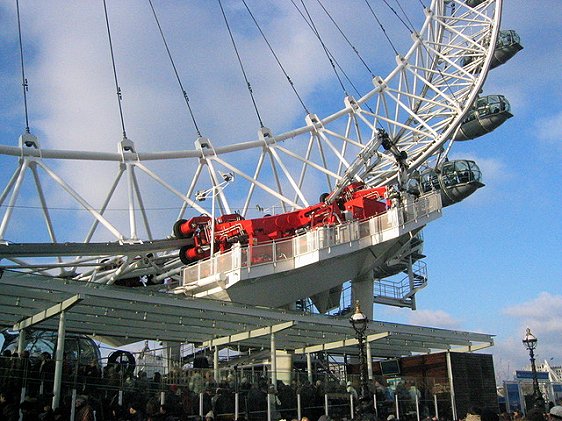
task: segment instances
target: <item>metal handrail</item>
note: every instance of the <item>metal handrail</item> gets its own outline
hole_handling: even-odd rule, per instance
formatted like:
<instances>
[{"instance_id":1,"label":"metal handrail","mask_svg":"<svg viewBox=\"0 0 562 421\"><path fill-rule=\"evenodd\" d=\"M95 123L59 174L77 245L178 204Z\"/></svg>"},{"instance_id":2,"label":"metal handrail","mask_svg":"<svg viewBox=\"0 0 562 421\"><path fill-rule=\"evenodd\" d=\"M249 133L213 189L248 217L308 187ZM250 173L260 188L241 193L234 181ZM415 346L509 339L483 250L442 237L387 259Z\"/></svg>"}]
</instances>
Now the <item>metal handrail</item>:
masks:
<instances>
[{"instance_id":1,"label":"metal handrail","mask_svg":"<svg viewBox=\"0 0 562 421\"><path fill-rule=\"evenodd\" d=\"M228 252L214 254L213 258L214 264L210 258L196 262L183 270L188 273L184 277L195 281L186 283L182 286L203 287L207 285L215 284L217 274L243 269L250 271L252 267L268 264L279 265L309 253L360 240L366 237L378 235L388 230L394 229L425 216L441 208L439 192L431 192L416 199L404 203L400 206L388 209L385 213L360 221L350 221L334 226L320 227L287 239L254 245L246 245L234 244ZM214 266L215 272L211 271Z\"/></svg>"}]
</instances>

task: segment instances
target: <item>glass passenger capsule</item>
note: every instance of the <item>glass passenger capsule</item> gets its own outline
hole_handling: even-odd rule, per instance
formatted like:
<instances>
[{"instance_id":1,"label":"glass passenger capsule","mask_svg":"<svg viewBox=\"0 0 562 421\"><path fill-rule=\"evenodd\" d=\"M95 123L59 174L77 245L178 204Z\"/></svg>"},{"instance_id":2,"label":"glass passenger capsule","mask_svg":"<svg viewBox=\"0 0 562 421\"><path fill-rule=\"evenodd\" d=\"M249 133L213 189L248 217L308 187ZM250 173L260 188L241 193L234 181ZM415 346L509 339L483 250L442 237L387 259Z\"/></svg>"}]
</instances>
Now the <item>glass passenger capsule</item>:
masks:
<instances>
[{"instance_id":1,"label":"glass passenger capsule","mask_svg":"<svg viewBox=\"0 0 562 421\"><path fill-rule=\"evenodd\" d=\"M473 7L475 7L484 2L486 0L466 0L465 2L468 6Z\"/></svg>"},{"instance_id":2,"label":"glass passenger capsule","mask_svg":"<svg viewBox=\"0 0 562 421\"><path fill-rule=\"evenodd\" d=\"M508 119L512 117L510 105L506 98L502 95L483 96L478 98L466 117L462 122L460 127L453 139L456 140L468 140L476 138L488 133L494 130L502 124Z\"/></svg>"},{"instance_id":3,"label":"glass passenger capsule","mask_svg":"<svg viewBox=\"0 0 562 421\"><path fill-rule=\"evenodd\" d=\"M423 171L420 175L420 180L419 184L423 194L433 190L439 190L441 193L441 198L443 207L459 202L472 194L479 188L485 186L482 182L482 174L477 164L471 160L455 160L441 163L436 169L430 169Z\"/></svg>"},{"instance_id":4,"label":"glass passenger capsule","mask_svg":"<svg viewBox=\"0 0 562 421\"><path fill-rule=\"evenodd\" d=\"M95 342L86 335L79 335L67 333L64 344L64 348L65 362L69 365L74 367L77 362L81 366L85 366L95 362L99 369L101 366L101 357L99 348ZM55 360L55 355L57 340L57 331L48 331L25 329L24 350L29 350L30 358L33 364L38 361L42 353L49 353L52 359ZM5 329L0 332L0 348L2 353L7 350L12 352L16 352L18 347L18 341L20 332L9 329Z\"/></svg>"},{"instance_id":5,"label":"glass passenger capsule","mask_svg":"<svg viewBox=\"0 0 562 421\"><path fill-rule=\"evenodd\" d=\"M523 49L523 47L520 42L520 38L518 34L513 30L502 30L499 34L497 40L493 58L490 65L490 68L494 68L499 66L503 64L513 57L516 53Z\"/></svg>"},{"instance_id":6,"label":"glass passenger capsule","mask_svg":"<svg viewBox=\"0 0 562 421\"><path fill-rule=\"evenodd\" d=\"M520 36L513 30L501 30L498 35L492 59L490 65L490 70L503 64L513 57L517 52L521 51L523 47L520 42ZM474 57L469 55L462 58L462 67L466 66L473 62ZM481 70L481 65L472 70L477 73Z\"/></svg>"}]
</instances>

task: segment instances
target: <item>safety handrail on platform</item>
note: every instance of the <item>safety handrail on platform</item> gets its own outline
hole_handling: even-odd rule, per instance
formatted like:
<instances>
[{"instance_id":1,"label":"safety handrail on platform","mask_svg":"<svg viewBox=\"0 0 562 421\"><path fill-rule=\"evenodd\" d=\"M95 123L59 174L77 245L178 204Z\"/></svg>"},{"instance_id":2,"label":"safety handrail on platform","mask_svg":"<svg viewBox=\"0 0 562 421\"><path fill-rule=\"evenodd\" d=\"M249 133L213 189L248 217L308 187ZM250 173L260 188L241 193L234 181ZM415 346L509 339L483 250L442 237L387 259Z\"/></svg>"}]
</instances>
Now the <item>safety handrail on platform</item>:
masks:
<instances>
[{"instance_id":1,"label":"safety handrail on platform","mask_svg":"<svg viewBox=\"0 0 562 421\"><path fill-rule=\"evenodd\" d=\"M380 296L398 299L402 299L406 298L416 291L426 286L427 280L427 266L425 262L421 261L418 261L413 264L412 270L413 274L413 284L408 275L397 281L388 279L381 279L376 282L374 286L375 290L375 296Z\"/></svg>"},{"instance_id":2,"label":"safety handrail on platform","mask_svg":"<svg viewBox=\"0 0 562 421\"><path fill-rule=\"evenodd\" d=\"M279 270L283 270L283 265L287 265L287 270L291 268L289 263L308 253L321 251L339 245L358 241L371 236L374 243L379 243L384 241L383 233L406 225L441 209L441 202L439 193L431 192L418 198L403 201L401 206L392 207L384 213L362 221L350 221L334 226L321 227L304 233L288 239L255 245L241 245L236 242L228 252L214 254L212 258L199 261L186 267L183 274L183 283L180 292L187 292L216 284L221 281L216 277L222 274L243 269L249 272L255 267L266 264L280 265Z\"/></svg>"}]
</instances>

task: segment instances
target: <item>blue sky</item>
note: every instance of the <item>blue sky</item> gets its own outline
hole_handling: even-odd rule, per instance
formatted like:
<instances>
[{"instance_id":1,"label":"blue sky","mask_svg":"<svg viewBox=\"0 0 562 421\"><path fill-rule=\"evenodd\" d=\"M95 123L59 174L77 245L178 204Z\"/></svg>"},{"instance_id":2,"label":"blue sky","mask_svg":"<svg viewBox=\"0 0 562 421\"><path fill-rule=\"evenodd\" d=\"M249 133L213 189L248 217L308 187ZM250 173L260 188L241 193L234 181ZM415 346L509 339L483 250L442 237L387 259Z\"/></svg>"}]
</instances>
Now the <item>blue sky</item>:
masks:
<instances>
[{"instance_id":1,"label":"blue sky","mask_svg":"<svg viewBox=\"0 0 562 421\"><path fill-rule=\"evenodd\" d=\"M517 30L525 48L511 62L490 72L484 94L504 94L510 100L514 117L496 131L474 141L455 144L451 157L475 159L481 168L486 186L462 203L445 209L443 217L426 228L424 234L429 276L429 286L417 295L417 311L375 306L376 319L496 334L495 361L497 374L504 378L527 363L527 355L520 342L528 325L540 340L536 357L562 364L562 245L561 191L562 123L562 38L560 27L562 4L559 0L531 2L505 1L502 28ZM32 130L45 147L115 151L121 132L116 107L101 2L74 2L21 1ZM155 3L179 68L187 72L184 83L205 134L217 143L225 137L240 139L253 138L258 126L250 103L238 101L248 97L215 2L195 1L188 6L179 2ZM109 2L116 58L123 93L128 135L146 150L191 148L196 135L188 118L147 5L126 0ZM285 36L287 41L275 45L300 93L319 116L331 113L341 104L341 94L336 89L330 68L320 69L316 64L326 59L307 28L303 28L289 1L254 2L249 2L275 41ZM250 24L241 23L235 28L266 125L279 132L303 124L304 113L297 100L291 96L281 74ZM15 146L23 127L20 73L14 3L0 4L0 87L2 91L0 102L0 143ZM364 8L364 2L326 2L328 9L343 13L350 37L378 74L386 74L394 62L394 53ZM387 9L379 8L382 19L400 51L409 45L408 35ZM333 28L325 36L349 62L354 58ZM4 185L14 162L0 157L0 183ZM419 22L419 2L402 0L414 22ZM242 20L244 15L239 2L225 1L228 13ZM369 85L369 77L357 63L351 76ZM69 164L59 170L69 176L88 169ZM75 183L89 183L85 177Z\"/></svg>"},{"instance_id":2,"label":"blue sky","mask_svg":"<svg viewBox=\"0 0 562 421\"><path fill-rule=\"evenodd\" d=\"M539 339L537 355L538 361L552 358L555 364L562 365L562 241L561 196L562 156L562 84L560 76L562 65L562 37L559 30L562 3L555 1L537 3L533 2L506 1L501 28L517 30L525 48L511 61L490 73L484 89L485 94L502 93L510 100L514 117L494 132L469 143L456 145L454 155L474 158L482 169L486 186L464 202L445 209L443 217L425 229L425 251L428 256L429 286L418 295L417 312L399 311L399 320L496 334L496 344L492 351L495 357L496 372L506 378L516 368L528 363L528 357L520 342L528 325ZM380 308L378 317L394 319L393 312Z\"/></svg>"}]
</instances>

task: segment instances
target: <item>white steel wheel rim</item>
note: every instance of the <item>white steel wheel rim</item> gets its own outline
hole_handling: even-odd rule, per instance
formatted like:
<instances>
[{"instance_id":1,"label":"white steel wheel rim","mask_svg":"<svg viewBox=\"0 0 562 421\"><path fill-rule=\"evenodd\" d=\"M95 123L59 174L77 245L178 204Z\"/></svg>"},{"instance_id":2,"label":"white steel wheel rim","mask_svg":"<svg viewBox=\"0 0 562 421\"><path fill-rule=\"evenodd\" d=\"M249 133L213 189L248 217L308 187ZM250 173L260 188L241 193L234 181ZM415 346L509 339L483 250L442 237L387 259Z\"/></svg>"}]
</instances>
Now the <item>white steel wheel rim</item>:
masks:
<instances>
[{"instance_id":1,"label":"white steel wheel rim","mask_svg":"<svg viewBox=\"0 0 562 421\"><path fill-rule=\"evenodd\" d=\"M385 78L375 77L373 89L361 98L345 97L345 108L327 117L306 116L306 126L281 134L274 134L265 129L260 130L258 139L212 148L164 152L135 152L122 149L121 153L52 150L0 145L0 154L19 157L18 169L0 196L0 203L8 203L0 227L1 240L9 226L17 196L18 176L32 167L42 168L53 181L57 177L46 161L65 159L80 159L93 166L99 161L122 162L122 175L141 171L183 204L177 219L187 216L186 208L196 213L210 213L194 198L198 189L220 184L220 172L233 172L239 184L246 183L246 192L242 209L233 209L229 203L229 188L217 190L217 212L230 213L237 210L249 217L256 201L268 197L282 207L282 211L305 207L318 201L319 192L330 191L347 177L364 181L368 186L381 186L396 182L398 171L396 158L377 144L377 130L381 127L387 131L399 150L407 153L408 173L432 164L451 139L481 90L487 75L499 31L502 0L486 1L473 8L457 0L433 0L421 30L415 35L413 44L405 55L397 58L397 67ZM97 228L104 227L110 234L109 241L140 242L138 225L151 225L145 216L137 218L131 209L128 227L124 230L113 224L109 216L85 202L69 182L58 181L80 206L91 214ZM184 160L199 161L189 186L177 187L149 168L150 161ZM59 257L38 267L27 262L24 255L7 258L15 266L44 274L49 267L72 268L76 258L63 259ZM90 256L81 259L95 267L84 274L72 274L79 279L90 279L99 267L92 262L116 262L131 259L136 255L108 255ZM167 263L159 269L158 277L177 276L180 265L174 252L157 252ZM252 169L237 164L242 153L245 157L252 153ZM304 153L294 152L294 145L300 142L307 144ZM141 208L138 197L130 197L130 208ZM110 283L122 276L118 272L103 279ZM467 56L473 58L467 66L461 66L462 59ZM138 182L129 175L131 189ZM321 188L308 188L318 182L324 183ZM61 242L60 238L51 235L52 243ZM91 242L92 235L86 234L84 242ZM153 240L149 229L145 239ZM174 221L167 223L170 231ZM46 215L47 226L52 225ZM49 256L48 245L44 256Z\"/></svg>"}]
</instances>

